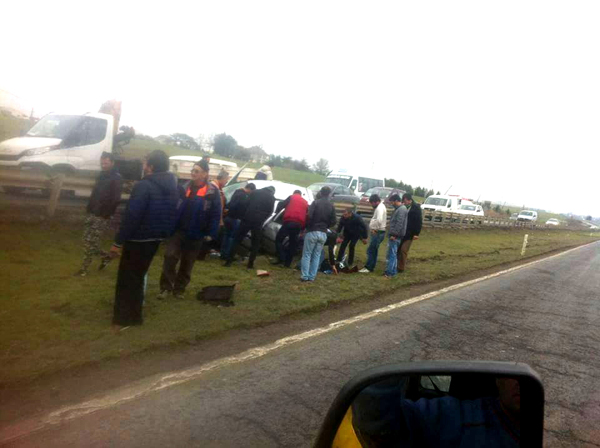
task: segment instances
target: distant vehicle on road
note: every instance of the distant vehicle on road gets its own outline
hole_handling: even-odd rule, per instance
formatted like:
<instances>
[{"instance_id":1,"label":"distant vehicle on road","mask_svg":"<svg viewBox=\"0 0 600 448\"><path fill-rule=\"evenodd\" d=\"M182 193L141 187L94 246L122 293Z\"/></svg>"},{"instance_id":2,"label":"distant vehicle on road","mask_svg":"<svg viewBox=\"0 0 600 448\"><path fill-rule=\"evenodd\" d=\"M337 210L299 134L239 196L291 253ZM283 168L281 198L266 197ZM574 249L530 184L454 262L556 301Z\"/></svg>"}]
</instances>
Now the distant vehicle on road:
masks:
<instances>
[{"instance_id":1,"label":"distant vehicle on road","mask_svg":"<svg viewBox=\"0 0 600 448\"><path fill-rule=\"evenodd\" d=\"M546 221L546 225L555 226L560 226L560 222L559 220L554 218L551 218Z\"/></svg>"},{"instance_id":2,"label":"distant vehicle on road","mask_svg":"<svg viewBox=\"0 0 600 448\"><path fill-rule=\"evenodd\" d=\"M363 194L360 199L360 203L367 205L369 204L369 199L371 195L376 194L381 198L386 206L392 206L388 198L397 193L400 197L407 192L400 189L388 187L375 187L370 189Z\"/></svg>"},{"instance_id":3,"label":"distant vehicle on road","mask_svg":"<svg viewBox=\"0 0 600 448\"><path fill-rule=\"evenodd\" d=\"M538 218L538 215L536 211L522 210L524 211L519 212L517 219L518 221L527 222L536 222Z\"/></svg>"},{"instance_id":4,"label":"distant vehicle on road","mask_svg":"<svg viewBox=\"0 0 600 448\"><path fill-rule=\"evenodd\" d=\"M352 171L344 169L338 169L340 170L335 170L330 173L325 180L325 183L333 183L342 185L351 189L354 193L359 198L370 189L376 187L385 187L385 182L384 177L361 171Z\"/></svg>"},{"instance_id":5,"label":"distant vehicle on road","mask_svg":"<svg viewBox=\"0 0 600 448\"><path fill-rule=\"evenodd\" d=\"M310 185L308 188L312 193L315 198L317 194L325 185L330 188L332 192L330 198L333 203L347 203L355 205L361 200L357 197L351 189L345 186L335 183L321 182Z\"/></svg>"},{"instance_id":6,"label":"distant vehicle on road","mask_svg":"<svg viewBox=\"0 0 600 448\"><path fill-rule=\"evenodd\" d=\"M454 212L458 211L461 205L466 204L473 204L470 200L462 198L458 195L432 195L427 198L423 204L422 209L425 210L437 211L450 212Z\"/></svg>"},{"instance_id":7,"label":"distant vehicle on road","mask_svg":"<svg viewBox=\"0 0 600 448\"><path fill-rule=\"evenodd\" d=\"M455 214L456 213L467 215L484 216L484 212L482 207L480 205L468 203L464 203L456 210Z\"/></svg>"}]
</instances>

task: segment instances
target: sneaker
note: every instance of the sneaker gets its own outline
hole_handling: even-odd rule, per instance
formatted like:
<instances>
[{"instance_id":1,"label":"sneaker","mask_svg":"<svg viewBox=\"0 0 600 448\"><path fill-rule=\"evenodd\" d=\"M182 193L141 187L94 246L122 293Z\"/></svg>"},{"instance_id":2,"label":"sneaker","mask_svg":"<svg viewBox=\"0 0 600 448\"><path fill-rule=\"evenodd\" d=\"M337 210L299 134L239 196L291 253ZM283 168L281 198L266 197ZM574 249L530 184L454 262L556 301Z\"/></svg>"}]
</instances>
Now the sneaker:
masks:
<instances>
[{"instance_id":1,"label":"sneaker","mask_svg":"<svg viewBox=\"0 0 600 448\"><path fill-rule=\"evenodd\" d=\"M74 276L79 277L86 277L87 273L87 270L83 269L81 269L75 273Z\"/></svg>"},{"instance_id":2,"label":"sneaker","mask_svg":"<svg viewBox=\"0 0 600 448\"><path fill-rule=\"evenodd\" d=\"M173 297L178 300L183 300L185 296L185 293L183 292L176 292L178 293L173 293Z\"/></svg>"},{"instance_id":3,"label":"sneaker","mask_svg":"<svg viewBox=\"0 0 600 448\"><path fill-rule=\"evenodd\" d=\"M161 290L158 296L157 295L157 300L163 300L167 299L168 295L169 295L170 291L164 290L162 292Z\"/></svg>"},{"instance_id":4,"label":"sneaker","mask_svg":"<svg viewBox=\"0 0 600 448\"><path fill-rule=\"evenodd\" d=\"M370 273L371 271L369 269L365 268L362 269L357 272L362 273Z\"/></svg>"},{"instance_id":5,"label":"sneaker","mask_svg":"<svg viewBox=\"0 0 600 448\"><path fill-rule=\"evenodd\" d=\"M232 266L232 262L233 261L229 260L227 262L222 265L225 267L230 267Z\"/></svg>"},{"instance_id":6,"label":"sneaker","mask_svg":"<svg viewBox=\"0 0 600 448\"><path fill-rule=\"evenodd\" d=\"M394 277L392 276L387 274L383 274L383 277L387 279L391 279Z\"/></svg>"},{"instance_id":7,"label":"sneaker","mask_svg":"<svg viewBox=\"0 0 600 448\"><path fill-rule=\"evenodd\" d=\"M311 280L306 278L301 278L300 281L303 282L311 282Z\"/></svg>"},{"instance_id":8,"label":"sneaker","mask_svg":"<svg viewBox=\"0 0 600 448\"><path fill-rule=\"evenodd\" d=\"M101 271L106 268L106 267L112 260L111 258L107 257L103 258L98 269L100 271Z\"/></svg>"},{"instance_id":9,"label":"sneaker","mask_svg":"<svg viewBox=\"0 0 600 448\"><path fill-rule=\"evenodd\" d=\"M249 270L255 269L254 268L254 264L252 263L248 263L247 268Z\"/></svg>"},{"instance_id":10,"label":"sneaker","mask_svg":"<svg viewBox=\"0 0 600 448\"><path fill-rule=\"evenodd\" d=\"M276 259L272 261L269 263L272 265L278 265L283 263L280 259Z\"/></svg>"}]
</instances>

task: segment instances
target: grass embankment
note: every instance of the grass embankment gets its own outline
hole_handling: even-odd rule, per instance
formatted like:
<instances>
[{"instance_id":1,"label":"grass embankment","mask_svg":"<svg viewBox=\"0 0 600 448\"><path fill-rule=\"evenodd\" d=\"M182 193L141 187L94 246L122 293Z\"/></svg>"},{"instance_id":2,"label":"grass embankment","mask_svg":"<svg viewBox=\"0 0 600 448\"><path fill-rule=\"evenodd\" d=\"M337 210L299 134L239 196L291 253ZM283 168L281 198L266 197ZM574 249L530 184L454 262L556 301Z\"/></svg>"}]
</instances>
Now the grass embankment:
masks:
<instances>
[{"instance_id":1,"label":"grass embankment","mask_svg":"<svg viewBox=\"0 0 600 448\"><path fill-rule=\"evenodd\" d=\"M359 300L384 294L407 285L444 279L519 259L524 232L517 230L424 230L421 239L413 244L408 271L391 281L381 277L386 247L382 245L376 274L362 274L331 276L320 274L314 284L302 284L296 271L271 267L264 255L258 258L256 268L271 270L271 277L259 278L239 264L225 269L218 260L198 262L185 300L160 302L155 300L162 261L162 249L156 257L150 270L146 303L144 308L145 324L128 330L117 336L109 332L117 267L116 262L102 272L95 271L97 263L87 278L72 277L81 262L81 216L62 216L59 220L43 223L27 221L14 222L15 211L0 210L0 301L0 363L3 367L0 382L5 383L22 380L95 361L124 356L156 347L179 343L191 343L233 329L268 323L299 312L316 311L336 302ZM534 231L528 230L530 244L527 255L533 256L557 249L591 241L589 233ZM195 301L195 293L206 285L229 284L239 281L234 307L217 308ZM365 246L358 244L358 260L365 261Z\"/></svg>"}]
</instances>

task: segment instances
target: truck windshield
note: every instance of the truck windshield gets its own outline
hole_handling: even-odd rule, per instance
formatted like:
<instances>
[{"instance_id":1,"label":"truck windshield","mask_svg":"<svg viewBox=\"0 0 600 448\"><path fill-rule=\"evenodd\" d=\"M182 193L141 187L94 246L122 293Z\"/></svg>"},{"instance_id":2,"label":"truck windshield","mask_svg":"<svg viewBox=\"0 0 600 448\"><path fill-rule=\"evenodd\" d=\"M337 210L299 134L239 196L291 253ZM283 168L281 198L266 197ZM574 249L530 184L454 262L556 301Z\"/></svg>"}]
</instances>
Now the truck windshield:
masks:
<instances>
[{"instance_id":1,"label":"truck windshield","mask_svg":"<svg viewBox=\"0 0 600 448\"><path fill-rule=\"evenodd\" d=\"M325 182L328 183L333 183L345 186L345 187L349 187L352 178L353 177L349 176L335 175L337 176L331 176L326 178Z\"/></svg>"},{"instance_id":2,"label":"truck windshield","mask_svg":"<svg viewBox=\"0 0 600 448\"><path fill-rule=\"evenodd\" d=\"M477 208L474 206L468 205L465 205L461 206L462 211L463 210L473 211Z\"/></svg>"},{"instance_id":3,"label":"truck windshield","mask_svg":"<svg viewBox=\"0 0 600 448\"><path fill-rule=\"evenodd\" d=\"M26 135L32 137L65 138L69 133L83 118L82 116L72 115L47 115L35 124L32 128Z\"/></svg>"},{"instance_id":4,"label":"truck windshield","mask_svg":"<svg viewBox=\"0 0 600 448\"><path fill-rule=\"evenodd\" d=\"M533 216L533 212L527 211L523 211L525 212L521 212L520 214L526 216Z\"/></svg>"},{"instance_id":5,"label":"truck windshield","mask_svg":"<svg viewBox=\"0 0 600 448\"><path fill-rule=\"evenodd\" d=\"M424 204L432 205L437 206L446 206L448 201L447 199L430 197L428 198L427 198Z\"/></svg>"}]
</instances>

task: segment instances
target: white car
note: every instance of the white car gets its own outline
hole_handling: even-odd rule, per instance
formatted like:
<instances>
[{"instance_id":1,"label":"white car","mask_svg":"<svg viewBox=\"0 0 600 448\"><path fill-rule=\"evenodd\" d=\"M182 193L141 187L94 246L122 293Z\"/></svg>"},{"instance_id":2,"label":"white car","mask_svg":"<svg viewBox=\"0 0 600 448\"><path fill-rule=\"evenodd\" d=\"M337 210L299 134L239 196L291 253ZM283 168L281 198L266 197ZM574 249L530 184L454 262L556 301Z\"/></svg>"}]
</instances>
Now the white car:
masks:
<instances>
[{"instance_id":1,"label":"white car","mask_svg":"<svg viewBox=\"0 0 600 448\"><path fill-rule=\"evenodd\" d=\"M517 218L517 221L521 221L536 222L538 218L538 215L536 211L522 210L524 211L519 212L519 214Z\"/></svg>"},{"instance_id":2,"label":"white car","mask_svg":"<svg viewBox=\"0 0 600 448\"><path fill-rule=\"evenodd\" d=\"M482 216L484 216L484 212L482 207L480 205L474 204L462 204L455 212L455 213L467 215Z\"/></svg>"},{"instance_id":3,"label":"white car","mask_svg":"<svg viewBox=\"0 0 600 448\"><path fill-rule=\"evenodd\" d=\"M546 225L556 226L560 226L560 221L557 219L553 218L546 220Z\"/></svg>"},{"instance_id":4,"label":"white car","mask_svg":"<svg viewBox=\"0 0 600 448\"><path fill-rule=\"evenodd\" d=\"M280 201L283 201L293 194L294 190L300 190L303 196L309 204L313 202L314 198L311 190L305 187L279 181L257 180L252 180L231 184L222 189L228 202L235 191L245 186L249 183L253 183L257 190L271 186L275 188L275 207L271 216L267 219L263 225L263 246L269 253L275 253L275 240L277 233L281 227L280 219L274 218L281 218L282 212L275 217L275 212ZM243 245L249 248L251 243L247 237Z\"/></svg>"}]
</instances>

